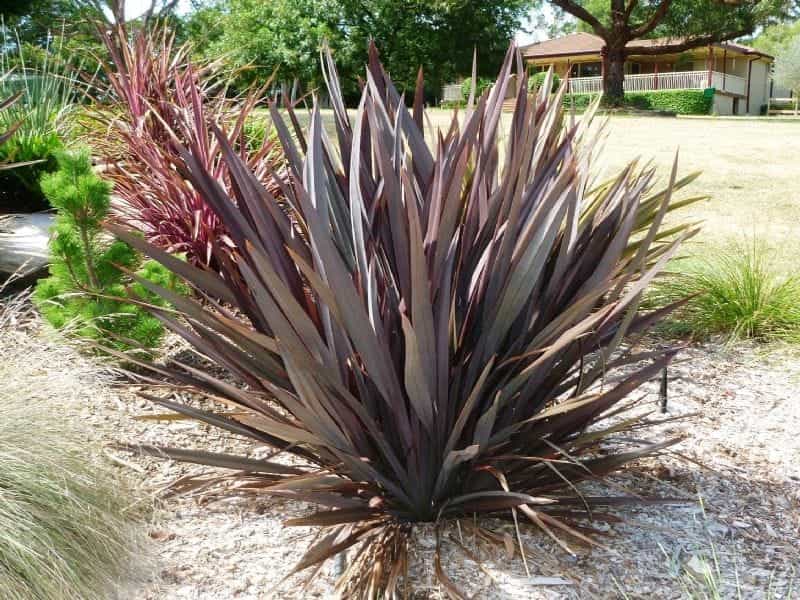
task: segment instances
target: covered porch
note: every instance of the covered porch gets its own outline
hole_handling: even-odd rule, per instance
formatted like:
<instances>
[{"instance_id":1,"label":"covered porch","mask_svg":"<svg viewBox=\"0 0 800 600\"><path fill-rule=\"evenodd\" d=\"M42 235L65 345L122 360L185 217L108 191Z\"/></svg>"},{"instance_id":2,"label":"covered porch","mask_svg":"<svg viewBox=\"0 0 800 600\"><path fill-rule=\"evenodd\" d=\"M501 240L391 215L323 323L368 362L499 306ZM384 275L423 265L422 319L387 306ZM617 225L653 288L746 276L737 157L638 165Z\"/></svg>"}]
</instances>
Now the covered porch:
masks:
<instances>
[{"instance_id":1,"label":"covered porch","mask_svg":"<svg viewBox=\"0 0 800 600\"><path fill-rule=\"evenodd\" d=\"M625 63L624 91L645 92L664 90L689 90L714 88L718 91L741 97L746 97L749 60L737 52L731 51L726 47L711 46L677 54L645 55L630 54ZM530 62L532 69L538 71L552 67L562 78L569 74L569 93L602 93L603 62L601 51L594 55L557 57L550 60L534 60Z\"/></svg>"},{"instance_id":2,"label":"covered porch","mask_svg":"<svg viewBox=\"0 0 800 600\"><path fill-rule=\"evenodd\" d=\"M681 52L663 52L675 40L654 39L631 41L624 66L624 91L629 92L652 92L671 90L694 90L715 89L713 110L718 114L759 114L769 100L769 72L772 58L748 47L732 42L718 43ZM558 38L532 44L521 50L531 72L542 71L552 68L562 79L569 78L568 91L572 93L602 93L605 45L602 39L591 34L579 32Z\"/></svg>"},{"instance_id":3,"label":"covered porch","mask_svg":"<svg viewBox=\"0 0 800 600\"><path fill-rule=\"evenodd\" d=\"M632 74L626 74L624 81L624 88L625 92L692 89L704 89L713 87L717 90L743 96L746 94L746 79L739 76L711 70L700 70L696 71L675 71ZM602 76L570 77L567 90L571 93L602 93Z\"/></svg>"}]
</instances>

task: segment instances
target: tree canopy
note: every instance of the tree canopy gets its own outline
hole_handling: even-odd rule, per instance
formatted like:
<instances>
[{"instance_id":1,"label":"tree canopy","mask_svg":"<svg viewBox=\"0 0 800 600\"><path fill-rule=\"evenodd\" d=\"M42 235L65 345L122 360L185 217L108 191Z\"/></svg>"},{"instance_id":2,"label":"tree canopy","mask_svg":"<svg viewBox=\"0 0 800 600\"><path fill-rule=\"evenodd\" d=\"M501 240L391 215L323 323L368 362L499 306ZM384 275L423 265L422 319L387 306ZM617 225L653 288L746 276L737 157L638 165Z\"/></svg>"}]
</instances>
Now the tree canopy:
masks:
<instances>
[{"instance_id":1,"label":"tree canopy","mask_svg":"<svg viewBox=\"0 0 800 600\"><path fill-rule=\"evenodd\" d=\"M187 33L208 56L226 55L239 67L251 64L250 77L263 80L277 68L277 77L282 80L299 79L306 86L320 86L319 50L326 40L331 47L347 91L357 91L356 81L366 61L369 40L375 39L384 64L400 88L412 89L420 66L424 68L428 94L435 95L442 84L459 75L471 73L473 50L477 49L479 74L495 74L511 38L521 25L531 0L435 0L273 0L267 3L256 0L219 0L201 5L188 19Z\"/></svg>"},{"instance_id":2,"label":"tree canopy","mask_svg":"<svg viewBox=\"0 0 800 600\"><path fill-rule=\"evenodd\" d=\"M779 52L776 57L774 71L774 78L778 84L791 90L796 94L800 96L800 35L798 35Z\"/></svg>"},{"instance_id":3,"label":"tree canopy","mask_svg":"<svg viewBox=\"0 0 800 600\"><path fill-rule=\"evenodd\" d=\"M728 31L747 30L753 32L761 29L765 33L772 31L779 35L786 29L798 26L792 20L800 14L800 4L795 0L672 0L667 6L661 19L654 28L644 33L642 38L704 36L715 33L721 34ZM535 3L534 16L540 27L547 30L553 37L574 31L595 32L591 20L580 17L556 0L539 0ZM570 4L583 8L606 28L612 25L611 15L613 11L610 0L574 0ZM662 0L633 0L625 3L625 15L630 8L630 20L634 23L643 23L653 16L662 4Z\"/></svg>"},{"instance_id":4,"label":"tree canopy","mask_svg":"<svg viewBox=\"0 0 800 600\"><path fill-rule=\"evenodd\" d=\"M777 56L790 44L793 39L800 35L800 19L792 21L778 23L766 27L754 38L749 42L753 47L772 56Z\"/></svg>"}]
</instances>

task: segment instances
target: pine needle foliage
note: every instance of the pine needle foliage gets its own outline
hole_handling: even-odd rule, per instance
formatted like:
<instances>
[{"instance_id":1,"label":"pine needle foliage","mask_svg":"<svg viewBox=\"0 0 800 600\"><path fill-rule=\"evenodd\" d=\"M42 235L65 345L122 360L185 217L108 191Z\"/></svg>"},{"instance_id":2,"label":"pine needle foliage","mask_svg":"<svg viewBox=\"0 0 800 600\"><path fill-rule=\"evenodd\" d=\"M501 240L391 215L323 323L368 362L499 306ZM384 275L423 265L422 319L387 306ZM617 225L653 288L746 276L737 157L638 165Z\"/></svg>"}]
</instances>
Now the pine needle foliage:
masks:
<instances>
[{"instance_id":1,"label":"pine needle foliage","mask_svg":"<svg viewBox=\"0 0 800 600\"><path fill-rule=\"evenodd\" d=\"M114 335L114 346L121 349L139 345L149 348L156 346L165 331L159 320L128 299L126 284L131 281L122 269L139 271L139 276L174 289L172 276L161 266L151 260L141 266L140 255L126 243L118 240L109 240L100 227L109 210L111 186L94 173L88 150L62 151L57 156L59 169L42 177L42 189L57 213L50 244L51 262L48 276L37 283L34 300L42 314L56 329L68 328L80 337L108 339L109 332ZM140 284L134 284L130 290L134 295L164 305L163 300L147 292Z\"/></svg>"},{"instance_id":2,"label":"pine needle foliage","mask_svg":"<svg viewBox=\"0 0 800 600\"><path fill-rule=\"evenodd\" d=\"M589 496L576 487L583 480L597 481L641 456L658 454L675 440L647 443L641 430L649 423L625 414L636 402L619 403L662 369L675 352L641 354L622 342L658 321L671 307L648 313L637 311L642 292L692 230L687 227L661 230L664 214L691 199L672 202L673 192L694 178L677 179L674 167L667 189L654 189L654 169L630 165L609 182L594 182L590 169L598 137L588 118L576 123L562 112L564 84L552 95L550 77L531 98L519 51L511 47L494 86L426 144L422 75L409 111L372 47L360 104L352 118L346 111L332 57L324 53L323 66L335 119L336 139L327 136L317 103L306 130L288 126L274 104L270 111L288 163L289 176L280 182L290 214L275 210L275 201L218 131L235 201L187 147L176 164L224 223L237 250L229 257L240 278L224 277L186 265L116 226L112 231L183 277L208 298L205 305L140 281L184 313L185 321L156 310L168 326L241 383L240 387L176 362L172 375L242 412L221 414L154 397L164 407L295 457L290 464L192 449L137 446L138 451L230 469L232 473L185 482L188 487L218 483L227 491L288 497L318 505L318 511L287 523L323 528L295 569L316 571L326 559L351 548L350 563L338 583L343 598L391 598L408 586L409 532L417 522L439 522L478 513L529 521L572 553L572 544L594 543L576 523L608 505L645 500L615 489ZM514 74L519 91L508 131L501 127L503 104ZM464 598L437 558L433 571L452 597Z\"/></svg>"},{"instance_id":3,"label":"pine needle foliage","mask_svg":"<svg viewBox=\"0 0 800 600\"><path fill-rule=\"evenodd\" d=\"M716 335L724 336L730 342L745 339L753 339L764 342L777 341L800 342L800 276L781 273L769 259L770 251L764 244L754 240L704 252L702 256L676 261L669 273L657 281L647 299L648 304L656 306L673 302L678 298L692 296L690 300L679 310L675 312L665 326L669 332L680 335L689 335L700 339Z\"/></svg>"}]
</instances>

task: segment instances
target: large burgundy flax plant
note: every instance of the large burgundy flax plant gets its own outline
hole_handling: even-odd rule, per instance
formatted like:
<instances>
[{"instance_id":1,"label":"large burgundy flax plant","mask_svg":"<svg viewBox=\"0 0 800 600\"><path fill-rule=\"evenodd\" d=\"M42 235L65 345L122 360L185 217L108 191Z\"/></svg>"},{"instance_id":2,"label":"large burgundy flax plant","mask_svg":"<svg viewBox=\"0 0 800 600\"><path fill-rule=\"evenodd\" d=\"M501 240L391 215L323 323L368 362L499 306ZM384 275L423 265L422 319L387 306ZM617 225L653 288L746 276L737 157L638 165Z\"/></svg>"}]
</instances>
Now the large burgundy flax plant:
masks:
<instances>
[{"instance_id":1,"label":"large burgundy flax plant","mask_svg":"<svg viewBox=\"0 0 800 600\"><path fill-rule=\"evenodd\" d=\"M598 137L588 114L578 123L562 113L563 87L551 97L549 81L535 97L527 96L526 73L513 46L491 91L425 143L421 77L410 112L372 50L362 97L352 120L345 109L331 56L322 57L336 126L336 140L326 134L318 105L313 108L307 132L294 137L274 105L271 112L288 164L288 177L280 181L289 214L276 209L275 199L217 129L217 137L232 183L229 194L192 146L182 149L178 167L228 230L235 251L227 253L215 244L222 265L241 278L223 277L189 266L117 227L114 232L189 280L208 300L202 303L141 282L167 299L184 317L153 308L164 323L242 384L238 386L178 362L169 371L183 385L191 385L237 410L235 417L153 397L162 406L297 458L291 464L182 448L136 447L163 456L233 470L216 480L226 491L290 497L318 505L318 511L289 523L324 528L296 569L318 568L326 559L355 545L339 586L346 598L390 597L401 588L408 559L408 532L415 522L441 521L475 513L526 518L563 546L592 541L573 523L599 506L642 499L619 494L586 496L575 486L584 480L597 480L635 459L661 452L672 442L635 443L627 432L647 425L635 417L620 417L636 403L619 403L665 366L674 351L638 352L627 341L666 314L670 307L644 314L637 310L642 291L692 232L686 225L661 230L665 213L692 200L672 201L673 193L694 177L677 181L674 168L667 189L654 190L654 170L631 165L607 182L594 182L590 169ZM520 92L506 132L500 114L516 66ZM460 595L437 560L435 571L452 596Z\"/></svg>"},{"instance_id":2,"label":"large burgundy flax plant","mask_svg":"<svg viewBox=\"0 0 800 600\"><path fill-rule=\"evenodd\" d=\"M105 164L104 176L114 183L113 220L141 231L147 240L173 253L183 253L194 264L219 268L219 262L212 254L213 243L220 244L219 251L232 250L232 243L220 218L202 197L172 166L178 145L192 147L196 161L227 188L231 183L221 146L212 132L212 125L227 126L226 143L233 146L262 184L267 185L275 196L280 193L272 178L272 170L280 170L281 153L273 137L267 135L258 147L250 149L245 138L245 124L252 116L260 95L254 91L240 98L228 99L219 65L215 63L193 64L189 56L190 46L175 44L174 34L164 25L128 31L122 24L111 29L97 28L111 60L102 64L107 83L93 116L98 122L92 144Z\"/></svg>"}]
</instances>

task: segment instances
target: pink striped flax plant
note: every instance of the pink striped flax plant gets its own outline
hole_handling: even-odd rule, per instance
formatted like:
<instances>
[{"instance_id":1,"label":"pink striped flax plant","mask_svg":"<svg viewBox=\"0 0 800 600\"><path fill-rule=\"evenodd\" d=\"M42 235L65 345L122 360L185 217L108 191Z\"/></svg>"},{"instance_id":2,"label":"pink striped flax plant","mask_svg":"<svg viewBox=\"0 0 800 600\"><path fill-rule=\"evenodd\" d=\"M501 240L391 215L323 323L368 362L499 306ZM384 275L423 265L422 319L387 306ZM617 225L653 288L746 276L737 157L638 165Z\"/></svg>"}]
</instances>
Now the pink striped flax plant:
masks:
<instances>
[{"instance_id":1,"label":"pink striped flax plant","mask_svg":"<svg viewBox=\"0 0 800 600\"><path fill-rule=\"evenodd\" d=\"M99 123L92 144L105 164L104 176L115 184L111 219L143 233L148 241L172 253L183 253L191 263L216 269L221 267L212 250L216 243L220 252L232 252L233 243L221 219L197 190L174 169L173 158L180 146L192 147L196 161L233 196L229 167L224 158L223 146L213 133L213 126L226 127L225 145L233 148L260 182L271 190L272 197L279 196L279 188L273 178L274 171L281 169L282 156L274 138L268 134L256 148L249 148L245 135L245 123L252 117L260 95L255 92L231 99L227 97L224 76L217 63L191 64L189 45L176 45L174 36L166 27L142 28L130 34L122 25L110 30L98 29L111 59L102 65L108 83L92 115Z\"/></svg>"}]
</instances>

